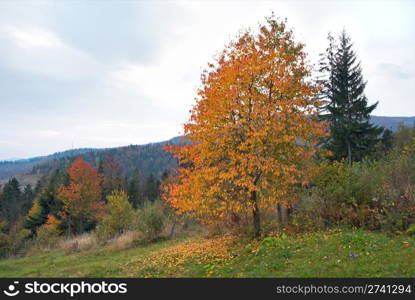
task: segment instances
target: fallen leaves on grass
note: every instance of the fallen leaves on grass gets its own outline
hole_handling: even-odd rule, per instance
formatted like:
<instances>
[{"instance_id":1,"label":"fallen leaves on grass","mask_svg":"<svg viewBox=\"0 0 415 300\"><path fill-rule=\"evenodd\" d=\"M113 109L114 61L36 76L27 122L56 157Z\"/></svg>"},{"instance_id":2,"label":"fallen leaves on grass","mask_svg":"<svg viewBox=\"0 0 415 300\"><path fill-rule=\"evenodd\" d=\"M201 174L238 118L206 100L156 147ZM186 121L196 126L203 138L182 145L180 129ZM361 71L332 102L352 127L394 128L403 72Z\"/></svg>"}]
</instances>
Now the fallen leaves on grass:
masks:
<instances>
[{"instance_id":1,"label":"fallen leaves on grass","mask_svg":"<svg viewBox=\"0 0 415 300\"><path fill-rule=\"evenodd\" d=\"M132 273L141 275L145 277L160 276L170 276L174 274L181 274L184 265L189 262L196 265L200 265L216 263L225 263L233 258L230 248L232 247L233 238L229 236L219 237L221 238L209 239L201 238L188 241L182 244L159 250L146 257L140 257L128 263L124 266L125 271L130 274Z\"/></svg>"}]
</instances>

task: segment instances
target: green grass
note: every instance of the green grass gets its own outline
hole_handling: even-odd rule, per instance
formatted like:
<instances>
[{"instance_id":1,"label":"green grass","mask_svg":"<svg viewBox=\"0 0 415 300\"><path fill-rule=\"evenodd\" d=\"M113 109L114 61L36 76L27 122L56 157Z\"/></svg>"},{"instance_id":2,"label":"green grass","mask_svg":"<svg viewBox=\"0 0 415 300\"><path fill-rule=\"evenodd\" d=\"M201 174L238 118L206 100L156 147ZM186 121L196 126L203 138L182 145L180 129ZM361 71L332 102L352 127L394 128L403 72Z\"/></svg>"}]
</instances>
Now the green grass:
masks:
<instances>
[{"instance_id":1,"label":"green grass","mask_svg":"<svg viewBox=\"0 0 415 300\"><path fill-rule=\"evenodd\" d=\"M278 238L268 245L263 242L256 255L249 251L249 247L229 265L219 267L216 272L221 276L230 277L415 277L415 241L406 237L402 237L391 239L384 235L366 232L349 232L333 231L329 232L305 234L290 238ZM405 246L404 242L409 242L410 246Z\"/></svg>"},{"instance_id":2,"label":"green grass","mask_svg":"<svg viewBox=\"0 0 415 300\"><path fill-rule=\"evenodd\" d=\"M332 230L323 232L300 234L267 239L261 242L246 242L217 239L207 239L196 237L161 242L124 250L103 250L83 252L66 255L59 250L22 258L9 259L0 262L0 277L415 277L415 239L405 236L390 238L383 234L363 231Z\"/></svg>"},{"instance_id":3,"label":"green grass","mask_svg":"<svg viewBox=\"0 0 415 300\"><path fill-rule=\"evenodd\" d=\"M122 250L108 250L88 251L66 254L62 251L52 251L36 255L21 258L11 259L0 261L0 277L123 277L129 275L122 273L120 266L126 262L134 258L148 255L153 252L166 247L182 242L184 240L175 240L173 241L165 241L150 245Z\"/></svg>"}]
</instances>

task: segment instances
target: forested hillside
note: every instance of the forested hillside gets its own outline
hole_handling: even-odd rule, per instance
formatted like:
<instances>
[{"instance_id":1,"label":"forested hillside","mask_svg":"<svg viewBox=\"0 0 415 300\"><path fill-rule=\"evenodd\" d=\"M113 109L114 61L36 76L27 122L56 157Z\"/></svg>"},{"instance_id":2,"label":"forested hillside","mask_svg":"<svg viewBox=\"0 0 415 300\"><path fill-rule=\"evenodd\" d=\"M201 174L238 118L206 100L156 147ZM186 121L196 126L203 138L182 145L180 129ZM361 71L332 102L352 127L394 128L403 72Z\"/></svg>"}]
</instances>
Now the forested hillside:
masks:
<instances>
[{"instance_id":1,"label":"forested hillside","mask_svg":"<svg viewBox=\"0 0 415 300\"><path fill-rule=\"evenodd\" d=\"M19 174L19 181L32 183L35 178L39 179L43 176L49 174L54 170L68 165L75 157L80 156L97 167L102 160L108 155L111 155L117 162L125 175L129 176L135 169L139 169L143 175L148 175L153 174L160 177L164 171L170 169L175 166L175 161L171 155L163 151L163 146L167 144L176 144L180 142L180 137L176 137L166 141L141 145L131 145L122 147L101 149L78 149L61 152L50 155L15 161L6 161L0 162L0 183L5 183L10 178ZM23 177L21 174L27 174Z\"/></svg>"},{"instance_id":2,"label":"forested hillside","mask_svg":"<svg viewBox=\"0 0 415 300\"><path fill-rule=\"evenodd\" d=\"M79 155L90 152L99 151L99 149L87 148L77 149L60 152L55 153L50 155L35 157L26 159L22 159L10 161L0 161L0 182L5 179L9 178L17 174L21 174L26 173L31 171L33 167L42 163L63 158Z\"/></svg>"},{"instance_id":3,"label":"forested hillside","mask_svg":"<svg viewBox=\"0 0 415 300\"><path fill-rule=\"evenodd\" d=\"M137 168L145 177L153 173L156 177L161 176L163 172L176 166L176 162L169 153L167 153L163 150L163 146L170 144L178 144L181 138L177 137L170 140L162 142L143 145L131 145L123 147L104 149L86 152L79 155L72 155L48 161L34 166L28 174L34 174L38 173L43 174L49 174L52 170L66 166L77 156L81 157L86 161L98 168L101 162L104 161L105 157L110 156L116 161L120 168L123 175L128 176L132 174Z\"/></svg>"},{"instance_id":4,"label":"forested hillside","mask_svg":"<svg viewBox=\"0 0 415 300\"><path fill-rule=\"evenodd\" d=\"M81 160L92 168L96 169L100 177L100 185L102 189L100 196L103 200L114 190L125 190L128 194L130 202L134 207L138 207L148 200L153 201L160 196L160 180L168 174L173 168L177 166L177 162L170 153L164 151L164 146L179 144L181 140L179 136L168 141L143 145L132 145L124 147L105 149L82 149L63 152L22 162L21 168L28 168L31 164L35 164L29 172L14 176L10 179L3 179L3 184L0 191L0 217L11 224L28 213L35 198L43 210L32 220L28 221L28 228L36 228L39 222L44 222L48 214L60 205L56 198L58 191L59 185L67 183L68 177L67 171L77 158ZM36 165L36 161L42 161Z\"/></svg>"},{"instance_id":5,"label":"forested hillside","mask_svg":"<svg viewBox=\"0 0 415 300\"><path fill-rule=\"evenodd\" d=\"M415 117L401 117L381 116L371 116L371 122L372 122L376 125L391 130L395 132L398 130L401 125L403 125L407 127L413 127L415 124Z\"/></svg>"}]
</instances>

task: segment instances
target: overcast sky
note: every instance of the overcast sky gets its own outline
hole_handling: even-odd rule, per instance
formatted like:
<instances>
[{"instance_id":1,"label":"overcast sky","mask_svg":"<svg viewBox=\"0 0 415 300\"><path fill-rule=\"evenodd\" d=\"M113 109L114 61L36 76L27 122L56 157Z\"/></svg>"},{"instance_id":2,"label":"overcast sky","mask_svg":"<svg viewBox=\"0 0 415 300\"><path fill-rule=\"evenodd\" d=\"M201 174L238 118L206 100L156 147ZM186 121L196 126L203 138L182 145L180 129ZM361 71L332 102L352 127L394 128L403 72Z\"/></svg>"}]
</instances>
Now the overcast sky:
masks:
<instances>
[{"instance_id":1,"label":"overcast sky","mask_svg":"<svg viewBox=\"0 0 415 300\"><path fill-rule=\"evenodd\" d=\"M293 28L296 40L305 43L310 61L316 63L318 55L327 47L326 37L329 30L336 34L344 27L351 36L368 84L366 92L370 102L380 101L375 115L400 116L415 116L415 1L239 1L88 1L0 1L0 159L31 157L79 147L108 147L161 141L179 135L193 103L201 71L217 52L243 28L254 27L273 11L279 17L288 19L289 26Z\"/></svg>"}]
</instances>

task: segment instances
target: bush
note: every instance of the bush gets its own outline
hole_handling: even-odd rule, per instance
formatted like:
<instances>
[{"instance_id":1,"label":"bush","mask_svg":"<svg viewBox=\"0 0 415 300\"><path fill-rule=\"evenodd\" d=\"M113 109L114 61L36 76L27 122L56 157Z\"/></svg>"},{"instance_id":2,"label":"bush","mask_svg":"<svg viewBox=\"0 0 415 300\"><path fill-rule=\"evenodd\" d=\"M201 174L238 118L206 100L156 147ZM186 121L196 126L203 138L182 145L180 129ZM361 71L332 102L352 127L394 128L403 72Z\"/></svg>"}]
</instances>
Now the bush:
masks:
<instances>
[{"instance_id":1,"label":"bush","mask_svg":"<svg viewBox=\"0 0 415 300\"><path fill-rule=\"evenodd\" d=\"M32 241L30 237L32 233L30 230L23 228L22 223L19 222L13 226L12 227L9 233L10 245L10 250L12 255L21 255L25 253L31 245Z\"/></svg>"},{"instance_id":2,"label":"bush","mask_svg":"<svg viewBox=\"0 0 415 300\"><path fill-rule=\"evenodd\" d=\"M45 224L38 228L36 235L35 244L35 248L43 250L47 250L53 248L55 248L62 232L59 228L61 222L57 218L52 215L49 215Z\"/></svg>"},{"instance_id":3,"label":"bush","mask_svg":"<svg viewBox=\"0 0 415 300\"><path fill-rule=\"evenodd\" d=\"M415 236L415 223L413 224L411 224L407 230L406 233L411 236Z\"/></svg>"},{"instance_id":4,"label":"bush","mask_svg":"<svg viewBox=\"0 0 415 300\"><path fill-rule=\"evenodd\" d=\"M104 244L109 240L114 237L114 232L113 230L107 222L103 221L96 226L95 233L99 243L102 244Z\"/></svg>"},{"instance_id":5,"label":"bush","mask_svg":"<svg viewBox=\"0 0 415 300\"><path fill-rule=\"evenodd\" d=\"M158 201L151 203L146 203L143 208L137 211L137 229L143 234L145 238L149 240L153 240L159 237L164 228L165 224L167 218L164 212L164 209L160 201Z\"/></svg>"},{"instance_id":6,"label":"bush","mask_svg":"<svg viewBox=\"0 0 415 300\"><path fill-rule=\"evenodd\" d=\"M56 248L57 245L60 238L60 234L58 232L50 230L44 225L40 227L39 227L36 233L36 237L34 243L34 249L32 250L48 250Z\"/></svg>"},{"instance_id":7,"label":"bush","mask_svg":"<svg viewBox=\"0 0 415 300\"><path fill-rule=\"evenodd\" d=\"M125 232L126 231L132 228L133 225L134 211L128 199L127 194L123 191L115 191L107 197L108 203L108 213L97 226L96 231L98 238L101 242L105 242L110 239Z\"/></svg>"},{"instance_id":8,"label":"bush","mask_svg":"<svg viewBox=\"0 0 415 300\"><path fill-rule=\"evenodd\" d=\"M320 171L313 179L310 186L302 192L301 200L294 210L293 224L299 229L313 229L336 225L343 225L390 232L404 232L415 220L415 145L406 148L402 151L394 151L381 160L375 161L363 161L349 166L341 162L325 163L321 165Z\"/></svg>"},{"instance_id":9,"label":"bush","mask_svg":"<svg viewBox=\"0 0 415 300\"><path fill-rule=\"evenodd\" d=\"M11 228L8 228L7 223L0 220L0 257L6 257L12 255L20 255L25 253L29 246L31 242L29 238L31 234L31 231L23 228L23 224L19 221L11 226Z\"/></svg>"},{"instance_id":10,"label":"bush","mask_svg":"<svg viewBox=\"0 0 415 300\"><path fill-rule=\"evenodd\" d=\"M6 231L7 229L7 223L4 221L0 220L0 258L5 256L9 253L10 249L10 241L9 236L8 236Z\"/></svg>"},{"instance_id":11,"label":"bush","mask_svg":"<svg viewBox=\"0 0 415 300\"><path fill-rule=\"evenodd\" d=\"M375 186L369 171L371 167L371 162L362 162L349 166L342 162L336 162L330 163L326 162L321 165L319 173L312 179L311 188L304 190L301 197L302 200L296 208L296 212L295 225L304 225L307 227L319 228L334 225L349 225L360 227L374 223L372 212Z\"/></svg>"}]
</instances>

